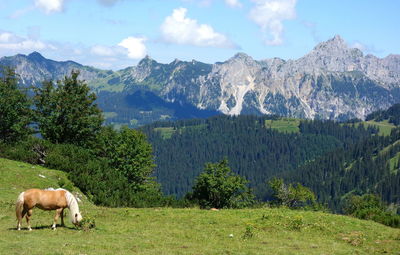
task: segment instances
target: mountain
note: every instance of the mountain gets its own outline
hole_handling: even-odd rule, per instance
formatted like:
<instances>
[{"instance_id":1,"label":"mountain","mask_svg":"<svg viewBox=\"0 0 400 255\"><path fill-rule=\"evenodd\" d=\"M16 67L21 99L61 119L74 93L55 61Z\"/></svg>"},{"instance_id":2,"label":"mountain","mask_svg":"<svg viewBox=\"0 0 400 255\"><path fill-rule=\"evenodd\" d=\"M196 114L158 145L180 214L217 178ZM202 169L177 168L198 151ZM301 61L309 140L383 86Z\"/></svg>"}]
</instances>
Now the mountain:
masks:
<instances>
[{"instance_id":1,"label":"mountain","mask_svg":"<svg viewBox=\"0 0 400 255\"><path fill-rule=\"evenodd\" d=\"M349 47L339 35L314 47L312 51L297 60L286 60L275 58L258 61L243 53L239 53L226 61L213 64L202 63L194 60L186 61L175 60L168 64L159 63L147 56L135 66L116 71L105 71L81 65L72 61L58 62L43 58L39 53L33 53L27 56L21 55L0 58L0 64L15 66L24 84L38 84L44 79L56 79L69 74L71 69L81 70L82 76L98 94L100 107L105 111L108 122L119 123L129 123L133 126L145 124L156 120L211 116L217 113L232 115L245 114L274 114L293 117L342 120L355 118L364 119L366 115L380 109L385 109L400 101L400 55L390 55L384 58L379 58L369 54L365 55L358 49Z\"/></svg>"},{"instance_id":2,"label":"mountain","mask_svg":"<svg viewBox=\"0 0 400 255\"><path fill-rule=\"evenodd\" d=\"M69 75L72 70L80 70L80 79L87 80L93 80L110 75L113 71L105 71L91 67L81 65L81 64L71 61L62 61L60 62L44 58L39 52L34 52L28 55L19 54L11 57L4 57L0 58L0 65L14 67L21 79L21 84L25 86L40 86L41 82L45 80L55 80L62 79L65 75Z\"/></svg>"}]
</instances>

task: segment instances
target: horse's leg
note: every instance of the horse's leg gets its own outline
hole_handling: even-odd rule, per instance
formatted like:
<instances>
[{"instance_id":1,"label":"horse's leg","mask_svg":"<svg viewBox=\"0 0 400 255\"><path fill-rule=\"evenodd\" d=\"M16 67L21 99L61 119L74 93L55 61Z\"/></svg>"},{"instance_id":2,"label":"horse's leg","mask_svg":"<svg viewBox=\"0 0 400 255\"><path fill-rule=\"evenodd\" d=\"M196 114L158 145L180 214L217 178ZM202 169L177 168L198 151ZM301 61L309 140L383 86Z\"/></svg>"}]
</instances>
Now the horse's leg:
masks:
<instances>
[{"instance_id":1,"label":"horse's leg","mask_svg":"<svg viewBox=\"0 0 400 255\"><path fill-rule=\"evenodd\" d=\"M28 230L31 231L32 229L30 223L30 218L32 215L32 209L28 210L27 209L26 218L27 223L28 227Z\"/></svg>"},{"instance_id":2,"label":"horse's leg","mask_svg":"<svg viewBox=\"0 0 400 255\"><path fill-rule=\"evenodd\" d=\"M63 208L60 208L56 210L56 215L55 213L54 221L52 227L53 230L56 230L56 224L59 217L63 210Z\"/></svg>"},{"instance_id":3,"label":"horse's leg","mask_svg":"<svg viewBox=\"0 0 400 255\"><path fill-rule=\"evenodd\" d=\"M25 208L20 212L18 212L17 217L18 222L17 225L17 230L20 230L21 228L22 220L25 215L27 211L26 212Z\"/></svg>"},{"instance_id":4,"label":"horse's leg","mask_svg":"<svg viewBox=\"0 0 400 255\"><path fill-rule=\"evenodd\" d=\"M65 226L64 221L64 208L62 208L61 213L61 226Z\"/></svg>"}]
</instances>

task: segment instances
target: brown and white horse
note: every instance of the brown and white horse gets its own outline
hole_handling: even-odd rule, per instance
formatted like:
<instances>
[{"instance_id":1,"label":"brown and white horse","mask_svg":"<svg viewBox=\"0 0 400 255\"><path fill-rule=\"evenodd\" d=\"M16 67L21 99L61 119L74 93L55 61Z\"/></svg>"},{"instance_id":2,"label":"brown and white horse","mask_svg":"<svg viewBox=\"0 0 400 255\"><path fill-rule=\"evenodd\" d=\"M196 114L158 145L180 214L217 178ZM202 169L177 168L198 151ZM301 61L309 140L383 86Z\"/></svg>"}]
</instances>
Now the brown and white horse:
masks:
<instances>
[{"instance_id":1,"label":"brown and white horse","mask_svg":"<svg viewBox=\"0 0 400 255\"><path fill-rule=\"evenodd\" d=\"M76 225L83 219L79 211L78 203L74 195L68 191L64 189L54 189L50 188L45 190L37 189L30 189L23 192L19 195L16 204L16 216L18 221L17 225L17 229L20 230L21 228L21 221L26 214L26 219L28 226L28 230L32 230L30 223L30 218L32 215L32 211L35 206L43 210L56 210L56 212L52 229L56 230L56 222L61 214L61 222L64 226L63 212L65 208L69 208L70 212L70 218L72 223Z\"/></svg>"}]
</instances>

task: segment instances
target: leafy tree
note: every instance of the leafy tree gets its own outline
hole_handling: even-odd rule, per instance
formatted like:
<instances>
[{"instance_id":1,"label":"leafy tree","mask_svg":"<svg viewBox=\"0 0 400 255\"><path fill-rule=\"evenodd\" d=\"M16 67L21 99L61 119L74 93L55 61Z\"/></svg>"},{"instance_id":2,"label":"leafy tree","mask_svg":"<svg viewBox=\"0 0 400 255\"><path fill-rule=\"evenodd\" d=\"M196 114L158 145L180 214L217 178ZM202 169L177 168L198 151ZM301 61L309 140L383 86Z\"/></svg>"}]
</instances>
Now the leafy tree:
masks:
<instances>
[{"instance_id":1,"label":"leafy tree","mask_svg":"<svg viewBox=\"0 0 400 255\"><path fill-rule=\"evenodd\" d=\"M315 202L316 198L313 192L309 188L305 187L299 183L286 185L283 180L284 179L278 178L273 178L269 183L270 188L273 190L274 196L278 205L282 205L287 206L293 208L301 206L309 202Z\"/></svg>"},{"instance_id":2,"label":"leafy tree","mask_svg":"<svg viewBox=\"0 0 400 255\"><path fill-rule=\"evenodd\" d=\"M9 142L15 142L23 139L33 131L28 127L32 120L32 116L30 108L30 102L27 97L26 93L22 92L18 87L18 77L14 69L7 67L1 67L0 70L0 141L8 143Z\"/></svg>"},{"instance_id":3,"label":"leafy tree","mask_svg":"<svg viewBox=\"0 0 400 255\"><path fill-rule=\"evenodd\" d=\"M88 146L94 141L98 132L100 131L103 120L102 113L95 103L96 97L95 93L90 93L90 89L84 81L78 80L79 71L72 71L70 77L65 76L63 80L57 81L56 85L51 81L43 82L42 88L35 88L35 94L34 98L36 117L40 132L43 137L54 143L67 143Z\"/></svg>"},{"instance_id":4,"label":"leafy tree","mask_svg":"<svg viewBox=\"0 0 400 255\"><path fill-rule=\"evenodd\" d=\"M247 186L248 181L244 178L232 172L228 165L228 161L225 159L217 163L207 163L203 172L196 178L192 194L188 195L189 198L197 200L202 208L212 207L219 208L236 208L250 205L254 200L253 196L250 190Z\"/></svg>"},{"instance_id":5,"label":"leafy tree","mask_svg":"<svg viewBox=\"0 0 400 255\"><path fill-rule=\"evenodd\" d=\"M150 177L154 170L154 158L152 154L152 147L148 142L146 136L141 132L136 130L123 127L118 131L113 130L111 127L104 127L98 138L98 143L97 154L101 157L107 158L109 162L109 166L124 176L130 184L133 191L145 190L156 186L151 183L151 177Z\"/></svg>"}]
</instances>

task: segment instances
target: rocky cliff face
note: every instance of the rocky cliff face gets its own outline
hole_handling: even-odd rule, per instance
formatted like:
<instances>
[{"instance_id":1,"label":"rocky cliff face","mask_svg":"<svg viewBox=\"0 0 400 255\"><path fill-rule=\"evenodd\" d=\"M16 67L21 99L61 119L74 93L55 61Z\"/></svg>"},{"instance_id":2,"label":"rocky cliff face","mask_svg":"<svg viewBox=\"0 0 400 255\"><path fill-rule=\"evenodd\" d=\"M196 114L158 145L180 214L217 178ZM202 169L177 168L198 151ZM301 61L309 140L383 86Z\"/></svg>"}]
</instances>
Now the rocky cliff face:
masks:
<instances>
[{"instance_id":1,"label":"rocky cliff face","mask_svg":"<svg viewBox=\"0 0 400 255\"><path fill-rule=\"evenodd\" d=\"M39 81L46 79L58 79L73 69L81 70L82 77L98 92L107 91L115 93L122 93L127 96L142 91L146 91L164 102L179 105L189 105L201 110L218 111L225 114L235 115L242 114L275 114L287 116L307 118L338 119L363 118L369 113L378 109L382 109L400 101L400 55L390 55L384 58L378 58L372 55L365 55L358 49L349 47L339 35L319 44L308 54L296 60L284 60L276 58L257 61L243 53L239 53L227 61L211 65L195 61L188 62L176 60L168 64L161 64L147 57L140 61L138 65L115 72L105 71L83 66L70 61L58 62L45 59L38 53L33 53L27 56L22 55L0 58L0 64L16 66L17 71L21 76L23 83L39 84ZM108 92L106 97L113 97Z\"/></svg>"}]
</instances>

